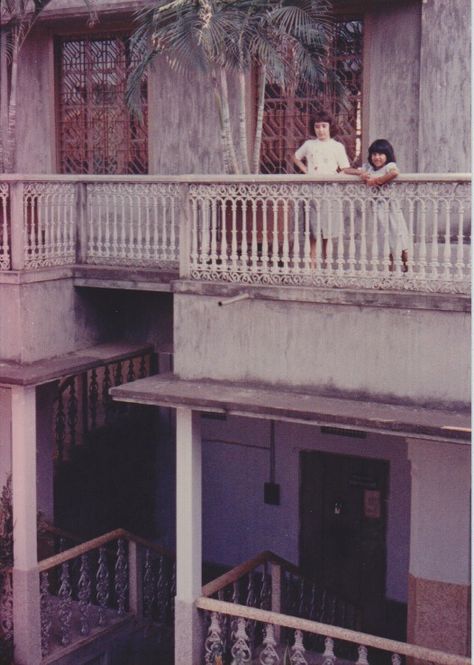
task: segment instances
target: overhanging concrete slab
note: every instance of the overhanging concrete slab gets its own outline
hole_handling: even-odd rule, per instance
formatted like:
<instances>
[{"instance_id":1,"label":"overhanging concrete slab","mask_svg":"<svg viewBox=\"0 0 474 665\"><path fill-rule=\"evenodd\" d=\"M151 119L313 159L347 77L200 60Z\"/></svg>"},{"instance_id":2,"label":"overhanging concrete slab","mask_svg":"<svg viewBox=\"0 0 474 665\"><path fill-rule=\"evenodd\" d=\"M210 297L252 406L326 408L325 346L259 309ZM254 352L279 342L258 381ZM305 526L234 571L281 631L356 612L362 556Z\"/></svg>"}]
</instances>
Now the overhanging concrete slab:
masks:
<instances>
[{"instance_id":1,"label":"overhanging concrete slab","mask_svg":"<svg viewBox=\"0 0 474 665\"><path fill-rule=\"evenodd\" d=\"M110 393L115 400L149 405L175 407L185 406L199 411L296 422L375 432L399 436L448 441L465 444L469 444L471 435L470 413L426 408L414 405L382 403L353 398L331 397L314 393L298 391L289 391L267 386L246 386L236 383L207 380L185 380L173 374L161 374L110 389Z\"/></svg>"},{"instance_id":2,"label":"overhanging concrete slab","mask_svg":"<svg viewBox=\"0 0 474 665\"><path fill-rule=\"evenodd\" d=\"M154 348L150 345L143 345L124 343L105 343L59 356L30 363L25 363L5 361L0 361L0 386L25 385L40 385L67 376L80 373L107 363L111 363L131 357L151 353Z\"/></svg>"}]
</instances>

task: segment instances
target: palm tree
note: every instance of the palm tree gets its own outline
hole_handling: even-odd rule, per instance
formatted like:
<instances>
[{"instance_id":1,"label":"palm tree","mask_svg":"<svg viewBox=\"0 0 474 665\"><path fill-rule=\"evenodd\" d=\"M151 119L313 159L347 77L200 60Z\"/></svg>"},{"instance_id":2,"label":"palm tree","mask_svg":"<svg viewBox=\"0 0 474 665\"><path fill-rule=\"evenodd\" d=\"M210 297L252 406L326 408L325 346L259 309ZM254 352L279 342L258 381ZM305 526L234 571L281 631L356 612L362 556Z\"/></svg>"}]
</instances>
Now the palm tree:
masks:
<instances>
[{"instance_id":1,"label":"palm tree","mask_svg":"<svg viewBox=\"0 0 474 665\"><path fill-rule=\"evenodd\" d=\"M225 169L229 173L257 173L259 169L265 95L265 87L269 82L288 92L302 82L309 87L318 88L327 77L324 65L332 32L331 0L155 0L155 4L137 13L137 26L132 39L140 55L140 61L129 77L127 96L131 109L139 115L139 99L140 81L155 60L162 57L176 72L188 72L199 68L209 76L218 109ZM252 158L248 154L247 120L249 87L247 83L249 72L255 68L257 74L257 108ZM239 99L238 110L238 151L233 135L228 90L228 76L237 74Z\"/></svg>"},{"instance_id":2,"label":"palm tree","mask_svg":"<svg viewBox=\"0 0 474 665\"><path fill-rule=\"evenodd\" d=\"M54 0L0 0L0 171L13 172L15 168L16 128L16 108L18 73L19 58L22 47L41 13ZM97 16L93 6L93 0L83 0L89 10L89 25L93 25L97 21Z\"/></svg>"}]
</instances>

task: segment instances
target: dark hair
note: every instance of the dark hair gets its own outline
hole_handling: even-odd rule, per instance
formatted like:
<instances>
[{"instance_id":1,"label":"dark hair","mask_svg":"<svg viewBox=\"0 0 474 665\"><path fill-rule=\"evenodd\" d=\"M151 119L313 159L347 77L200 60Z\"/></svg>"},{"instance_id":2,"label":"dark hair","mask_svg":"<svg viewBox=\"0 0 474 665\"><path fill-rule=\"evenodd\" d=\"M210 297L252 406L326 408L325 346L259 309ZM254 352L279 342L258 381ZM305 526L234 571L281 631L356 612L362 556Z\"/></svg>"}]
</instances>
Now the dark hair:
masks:
<instances>
[{"instance_id":1,"label":"dark hair","mask_svg":"<svg viewBox=\"0 0 474 665\"><path fill-rule=\"evenodd\" d=\"M311 129L314 134L314 126L316 123L327 122L330 127L330 131L331 137L336 131L336 127L335 122L333 116L328 112L323 110L319 112L316 112L313 116L311 120Z\"/></svg>"},{"instance_id":2,"label":"dark hair","mask_svg":"<svg viewBox=\"0 0 474 665\"><path fill-rule=\"evenodd\" d=\"M372 160L372 154L377 153L384 154L387 159L387 163L394 162L396 161L394 150L392 146L388 140L384 139L377 139L369 146L368 153L368 160L370 164L374 167Z\"/></svg>"}]
</instances>

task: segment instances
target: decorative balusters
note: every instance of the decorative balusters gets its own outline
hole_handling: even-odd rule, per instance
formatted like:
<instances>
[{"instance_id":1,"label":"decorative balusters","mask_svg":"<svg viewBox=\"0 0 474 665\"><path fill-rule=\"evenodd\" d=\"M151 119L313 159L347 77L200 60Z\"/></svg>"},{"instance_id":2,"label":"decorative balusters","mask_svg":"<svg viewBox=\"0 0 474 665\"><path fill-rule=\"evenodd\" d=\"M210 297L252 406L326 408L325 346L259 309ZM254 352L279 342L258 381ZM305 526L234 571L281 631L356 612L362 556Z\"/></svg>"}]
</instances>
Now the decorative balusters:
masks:
<instances>
[{"instance_id":1,"label":"decorative balusters","mask_svg":"<svg viewBox=\"0 0 474 665\"><path fill-rule=\"evenodd\" d=\"M36 268L48 266L71 264L75 262L75 235L72 231L76 224L75 213L76 187L70 183L26 183L24 190L26 242L25 253L25 268Z\"/></svg>"},{"instance_id":2,"label":"decorative balusters","mask_svg":"<svg viewBox=\"0 0 474 665\"><path fill-rule=\"evenodd\" d=\"M76 394L76 382L74 377L70 383L69 392L67 415L67 421L69 429L69 435L71 447L76 445L76 429L78 422L78 400Z\"/></svg>"},{"instance_id":3,"label":"decorative balusters","mask_svg":"<svg viewBox=\"0 0 474 665\"><path fill-rule=\"evenodd\" d=\"M41 627L41 647L42 655L45 656L49 654L51 637L52 623L52 616L51 601L49 593L49 579L48 572L42 572L40 575L40 597Z\"/></svg>"},{"instance_id":4,"label":"decorative balusters","mask_svg":"<svg viewBox=\"0 0 474 665\"><path fill-rule=\"evenodd\" d=\"M9 221L7 215L7 203L9 196L9 187L7 183L0 183L0 270L9 270L11 265L11 255L10 238Z\"/></svg>"},{"instance_id":5,"label":"decorative balusters","mask_svg":"<svg viewBox=\"0 0 474 665\"><path fill-rule=\"evenodd\" d=\"M233 583L233 587L232 602L236 604L239 604L240 600L240 594L238 581L237 581Z\"/></svg>"},{"instance_id":6,"label":"decorative balusters","mask_svg":"<svg viewBox=\"0 0 474 665\"><path fill-rule=\"evenodd\" d=\"M117 545L117 551L115 567L115 577L114 584L119 616L124 616L126 612L126 607L128 596L128 565L127 552L125 542L123 539L119 539Z\"/></svg>"},{"instance_id":7,"label":"decorative balusters","mask_svg":"<svg viewBox=\"0 0 474 665\"><path fill-rule=\"evenodd\" d=\"M334 641L331 637L326 637L324 641L324 652L322 658L322 665L334 665L336 658L334 652Z\"/></svg>"},{"instance_id":8,"label":"decorative balusters","mask_svg":"<svg viewBox=\"0 0 474 665\"><path fill-rule=\"evenodd\" d=\"M463 292L469 289L463 226L468 218L464 207L459 215L462 220L458 235L456 256L450 254L451 232L440 226L439 202L455 200L460 208L468 205L469 183L400 183L378 190L370 189L359 183L336 183L291 184L241 183L189 185L191 211L199 204L202 210L214 208L223 215L224 230L220 244L213 240L214 213L210 214L211 224L206 245L202 245L199 260L194 262L191 269L191 278L251 283L388 288L451 292ZM406 219L410 235L408 247L394 247L389 232L389 218L402 210ZM321 227L325 227L326 242L315 243L315 256L311 258L310 221L314 225L316 238L322 238ZM192 233L197 232L199 216L193 213ZM402 250L408 250L408 264L402 256ZM405 276L405 264L409 266L409 276Z\"/></svg>"},{"instance_id":9,"label":"decorative balusters","mask_svg":"<svg viewBox=\"0 0 474 665\"><path fill-rule=\"evenodd\" d=\"M391 656L391 664L394 665L402 665L402 659L400 655L396 653L393 653Z\"/></svg>"},{"instance_id":10,"label":"decorative balusters","mask_svg":"<svg viewBox=\"0 0 474 665\"><path fill-rule=\"evenodd\" d=\"M177 240L175 208L179 193L179 185L172 183L144 184L146 183L101 183L87 185L89 226L86 263L124 264L129 263L142 266L152 265L156 267L177 268Z\"/></svg>"},{"instance_id":11,"label":"decorative balusters","mask_svg":"<svg viewBox=\"0 0 474 665\"><path fill-rule=\"evenodd\" d=\"M214 612L211 615L210 624L207 637L205 641L204 649L205 653L205 665L215 665L222 664L222 662L224 647L221 628L218 614Z\"/></svg>"},{"instance_id":12,"label":"decorative balusters","mask_svg":"<svg viewBox=\"0 0 474 665\"><path fill-rule=\"evenodd\" d=\"M358 648L358 660L356 661L356 665L369 665L368 656L368 650L366 646L360 645Z\"/></svg>"},{"instance_id":13,"label":"decorative balusters","mask_svg":"<svg viewBox=\"0 0 474 665\"><path fill-rule=\"evenodd\" d=\"M90 423L91 429L95 429L97 424L97 415L99 396L99 387L97 377L97 371L94 367L91 372L90 378L89 389L89 403Z\"/></svg>"},{"instance_id":14,"label":"decorative balusters","mask_svg":"<svg viewBox=\"0 0 474 665\"><path fill-rule=\"evenodd\" d=\"M127 382L131 382L134 381L135 377L134 360L135 359L131 358L128 361Z\"/></svg>"},{"instance_id":15,"label":"decorative balusters","mask_svg":"<svg viewBox=\"0 0 474 665\"><path fill-rule=\"evenodd\" d=\"M439 211L438 202L435 198L432 201L432 210L431 223L432 227L431 242L431 250L430 273L430 278L434 279L438 279L438 267L441 268L441 261L439 260L438 235ZM448 242L450 241L446 238Z\"/></svg>"},{"instance_id":16,"label":"decorative balusters","mask_svg":"<svg viewBox=\"0 0 474 665\"><path fill-rule=\"evenodd\" d=\"M112 399L109 394L109 390L112 386L111 378L111 374L109 365L105 365L104 370L103 376L102 391L102 402L104 407L105 417L105 422L108 423L111 421L113 408Z\"/></svg>"},{"instance_id":17,"label":"decorative balusters","mask_svg":"<svg viewBox=\"0 0 474 665\"><path fill-rule=\"evenodd\" d=\"M291 652L290 659L291 665L308 665L305 656L305 648L303 642L303 633L299 630L295 630L295 637L293 646L291 648Z\"/></svg>"},{"instance_id":18,"label":"decorative balusters","mask_svg":"<svg viewBox=\"0 0 474 665\"><path fill-rule=\"evenodd\" d=\"M144 615L147 617L151 617L155 598L155 590L154 573L152 563L151 553L149 549L146 549L145 556L143 580L143 589Z\"/></svg>"},{"instance_id":19,"label":"decorative balusters","mask_svg":"<svg viewBox=\"0 0 474 665\"><path fill-rule=\"evenodd\" d=\"M61 565L60 584L58 593L59 603L58 615L61 637L60 643L64 646L68 645L71 640L72 601L72 591L69 570L69 564L66 562Z\"/></svg>"},{"instance_id":20,"label":"decorative balusters","mask_svg":"<svg viewBox=\"0 0 474 665\"><path fill-rule=\"evenodd\" d=\"M233 631L231 653L234 665L243 665L251 662L251 652L249 644L249 638L246 631L246 622L244 618L239 617L236 622L237 627L235 631Z\"/></svg>"},{"instance_id":21,"label":"decorative balusters","mask_svg":"<svg viewBox=\"0 0 474 665\"><path fill-rule=\"evenodd\" d=\"M277 643L275 637L274 632L274 628L272 624L266 624L263 642L263 648L260 654L260 658L259 658L261 665L275 665L279 663L280 659L276 650Z\"/></svg>"},{"instance_id":22,"label":"decorative balusters","mask_svg":"<svg viewBox=\"0 0 474 665\"><path fill-rule=\"evenodd\" d=\"M55 421L55 425L54 429L55 433L55 440L56 454L58 462L62 462L64 455L64 449L66 430L66 418L64 408L63 394L61 390L59 390L57 407Z\"/></svg>"},{"instance_id":23,"label":"decorative balusters","mask_svg":"<svg viewBox=\"0 0 474 665\"><path fill-rule=\"evenodd\" d=\"M107 621L107 615L106 611L109 599L109 571L107 563L107 553L105 547L101 547L99 551L98 569L96 575L96 594L98 605L99 616L98 621L99 626L104 626Z\"/></svg>"},{"instance_id":24,"label":"decorative balusters","mask_svg":"<svg viewBox=\"0 0 474 665\"><path fill-rule=\"evenodd\" d=\"M262 581L260 589L260 596L258 606L259 608L269 610L271 609L271 576L267 572L265 565L265 569L262 574Z\"/></svg>"},{"instance_id":25,"label":"decorative balusters","mask_svg":"<svg viewBox=\"0 0 474 665\"><path fill-rule=\"evenodd\" d=\"M90 611L92 592L92 584L89 565L89 555L86 553L81 556L80 565L80 570L78 584L78 590L80 631L81 635L88 635L90 631Z\"/></svg>"},{"instance_id":26,"label":"decorative balusters","mask_svg":"<svg viewBox=\"0 0 474 665\"><path fill-rule=\"evenodd\" d=\"M298 616L302 617L306 616L305 590L305 580L302 576L299 581L299 588L298 607L297 612Z\"/></svg>"},{"instance_id":27,"label":"decorative balusters","mask_svg":"<svg viewBox=\"0 0 474 665\"><path fill-rule=\"evenodd\" d=\"M166 576L165 563L165 559L162 555L158 557L158 571L156 588L157 606L157 614L159 622L165 623L169 607L169 601L168 586Z\"/></svg>"}]
</instances>

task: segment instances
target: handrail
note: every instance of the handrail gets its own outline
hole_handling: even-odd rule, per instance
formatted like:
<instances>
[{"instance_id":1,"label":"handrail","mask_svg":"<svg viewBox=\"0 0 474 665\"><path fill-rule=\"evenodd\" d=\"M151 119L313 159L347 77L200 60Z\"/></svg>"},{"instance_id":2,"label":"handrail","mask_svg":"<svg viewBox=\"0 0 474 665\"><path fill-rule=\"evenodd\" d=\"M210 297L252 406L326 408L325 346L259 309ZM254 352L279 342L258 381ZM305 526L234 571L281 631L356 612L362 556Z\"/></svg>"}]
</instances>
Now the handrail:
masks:
<instances>
[{"instance_id":1,"label":"handrail","mask_svg":"<svg viewBox=\"0 0 474 665\"><path fill-rule=\"evenodd\" d=\"M43 572L80 556L116 540L123 539L134 542L153 550L162 555L174 558L175 554L171 551L157 544L152 543L141 537L131 533L121 528L120 528L73 547L65 551L47 558L38 563L38 571Z\"/></svg>"},{"instance_id":2,"label":"handrail","mask_svg":"<svg viewBox=\"0 0 474 665\"><path fill-rule=\"evenodd\" d=\"M38 531L38 535L41 536L43 533L47 535L50 534L53 536L55 536L80 543L84 542L83 538L77 534L72 533L57 527L53 525L48 522L42 522Z\"/></svg>"},{"instance_id":3,"label":"handrail","mask_svg":"<svg viewBox=\"0 0 474 665\"><path fill-rule=\"evenodd\" d=\"M75 175L57 174L0 174L0 182L54 182L77 183L107 183L112 182L136 184L143 183L151 184L156 183L187 183L191 184L200 183L218 184L233 183L286 183L331 182L358 182L357 177L348 175L324 176L310 176L299 174L265 174L243 175L207 174L155 175L91 175L79 174ZM399 175L393 184L400 182L470 182L472 176L468 173L407 173Z\"/></svg>"},{"instance_id":4,"label":"handrail","mask_svg":"<svg viewBox=\"0 0 474 665\"><path fill-rule=\"evenodd\" d=\"M443 665L471 665L470 658L385 638L306 619L285 615L279 613L203 597L197 599L195 604L198 609L219 613L283 627L321 635L387 651Z\"/></svg>"},{"instance_id":5,"label":"handrail","mask_svg":"<svg viewBox=\"0 0 474 665\"><path fill-rule=\"evenodd\" d=\"M202 591L203 596L208 597L225 587L235 582L252 570L265 563L272 563L278 565L295 574L302 575L301 569L296 565L277 555L271 551L267 550L260 553L248 560L240 564L203 586ZM308 575L304 576L313 581Z\"/></svg>"}]
</instances>

